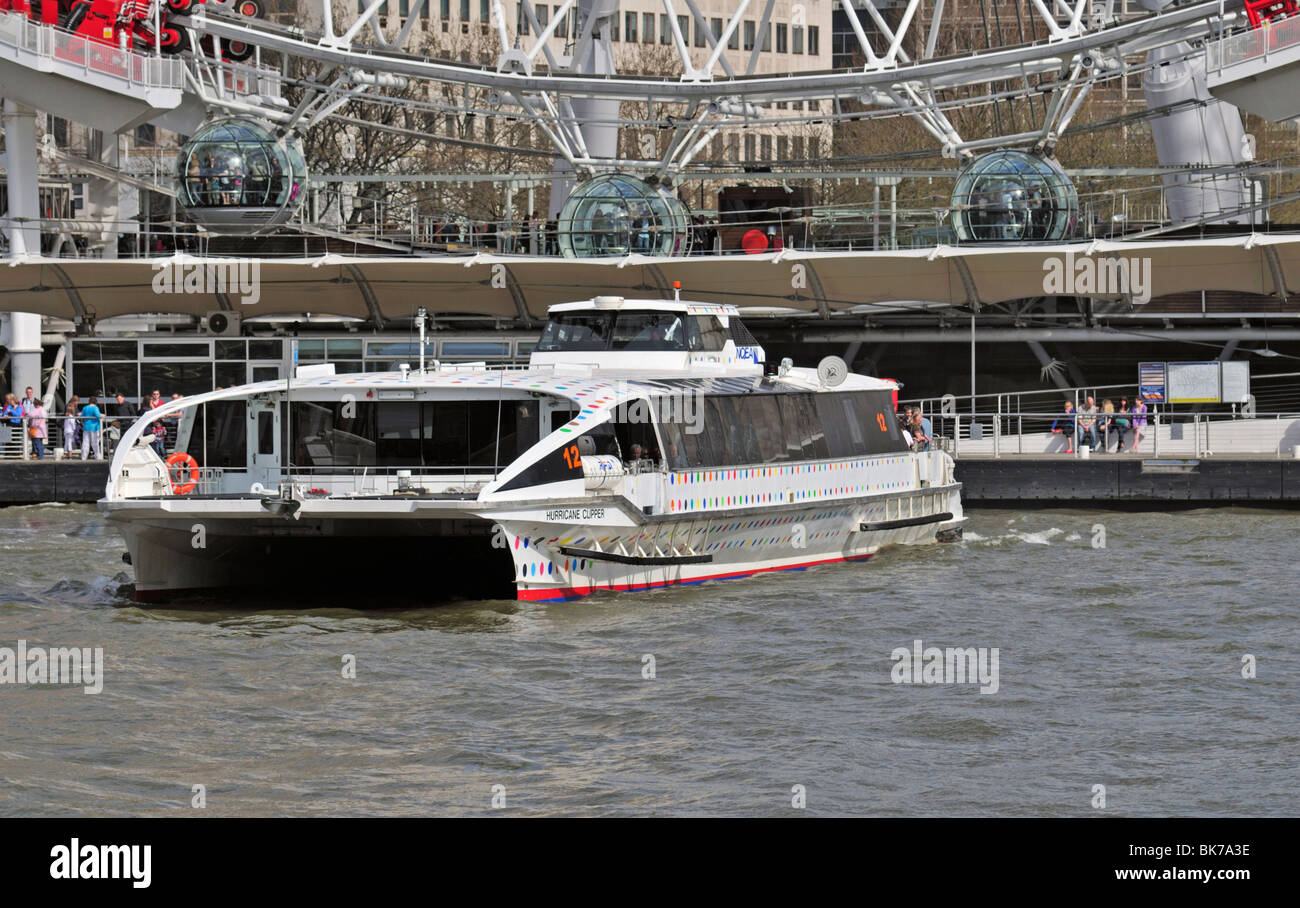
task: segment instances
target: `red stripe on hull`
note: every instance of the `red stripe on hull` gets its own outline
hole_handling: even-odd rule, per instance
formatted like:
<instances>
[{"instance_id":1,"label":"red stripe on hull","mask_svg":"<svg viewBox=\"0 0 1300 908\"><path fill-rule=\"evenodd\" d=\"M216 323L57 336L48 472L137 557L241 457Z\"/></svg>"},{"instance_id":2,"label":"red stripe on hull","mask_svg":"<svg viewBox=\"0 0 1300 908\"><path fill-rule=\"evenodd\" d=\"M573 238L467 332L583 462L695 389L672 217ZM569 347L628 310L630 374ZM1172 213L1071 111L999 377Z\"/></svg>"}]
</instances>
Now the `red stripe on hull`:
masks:
<instances>
[{"instance_id":1,"label":"red stripe on hull","mask_svg":"<svg viewBox=\"0 0 1300 908\"><path fill-rule=\"evenodd\" d=\"M688 585L713 580L740 579L761 573L802 569L825 564L862 561L868 560L874 553L832 558L795 564L760 568L749 570L711 575L683 580L669 580L643 584L619 584L606 586L564 587L549 589L517 590L517 601L560 601L581 597L601 591L640 591L672 585Z\"/></svg>"}]
</instances>

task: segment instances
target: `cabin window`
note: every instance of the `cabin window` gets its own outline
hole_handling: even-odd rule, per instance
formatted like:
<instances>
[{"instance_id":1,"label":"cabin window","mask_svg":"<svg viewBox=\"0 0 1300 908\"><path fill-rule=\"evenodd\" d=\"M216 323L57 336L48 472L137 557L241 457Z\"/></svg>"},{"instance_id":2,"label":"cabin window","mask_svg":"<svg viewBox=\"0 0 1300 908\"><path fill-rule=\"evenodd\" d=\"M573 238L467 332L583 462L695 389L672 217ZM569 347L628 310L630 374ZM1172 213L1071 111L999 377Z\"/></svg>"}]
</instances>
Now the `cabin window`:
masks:
<instances>
[{"instance_id":1,"label":"cabin window","mask_svg":"<svg viewBox=\"0 0 1300 908\"><path fill-rule=\"evenodd\" d=\"M906 450L892 410L891 395L885 391L760 393L741 395L714 395L707 398L700 412L700 421L692 425L676 419L659 424L671 469L765 464L888 453Z\"/></svg>"},{"instance_id":2,"label":"cabin window","mask_svg":"<svg viewBox=\"0 0 1300 908\"><path fill-rule=\"evenodd\" d=\"M534 352L589 351L605 350L608 345L608 334L611 319L607 313L585 313L563 313L550 317Z\"/></svg>"},{"instance_id":3,"label":"cabin window","mask_svg":"<svg viewBox=\"0 0 1300 908\"><path fill-rule=\"evenodd\" d=\"M205 466L233 469L245 469L247 465L247 425L245 400L215 401L204 404L201 409L207 435L206 448L201 454Z\"/></svg>"},{"instance_id":4,"label":"cabin window","mask_svg":"<svg viewBox=\"0 0 1300 908\"><path fill-rule=\"evenodd\" d=\"M720 351L724 348L727 337L727 332L722 326L720 320L714 316L689 316L688 321L688 343L691 350L696 351Z\"/></svg>"},{"instance_id":5,"label":"cabin window","mask_svg":"<svg viewBox=\"0 0 1300 908\"><path fill-rule=\"evenodd\" d=\"M578 351L685 351L691 344L688 333L696 330L695 324L684 322L680 313L664 310L651 310L636 312L591 312L557 313L550 318L534 350L540 353Z\"/></svg>"},{"instance_id":6,"label":"cabin window","mask_svg":"<svg viewBox=\"0 0 1300 908\"><path fill-rule=\"evenodd\" d=\"M261 455L273 455L275 451L275 411L264 410L257 413L258 444L257 453Z\"/></svg>"},{"instance_id":7,"label":"cabin window","mask_svg":"<svg viewBox=\"0 0 1300 908\"><path fill-rule=\"evenodd\" d=\"M680 315L670 312L644 312L618 315L614 327L611 349L630 351L681 351L686 349L685 332Z\"/></svg>"},{"instance_id":8,"label":"cabin window","mask_svg":"<svg viewBox=\"0 0 1300 908\"><path fill-rule=\"evenodd\" d=\"M621 414L615 423L615 433L621 457L625 463L634 460L649 460L658 463L661 458L658 438L654 428L651 403L641 397L627 402L616 411Z\"/></svg>"},{"instance_id":9,"label":"cabin window","mask_svg":"<svg viewBox=\"0 0 1300 908\"><path fill-rule=\"evenodd\" d=\"M538 441L538 402L517 400L338 402L293 402L293 465L310 468L353 467L407 467L491 472L507 465Z\"/></svg>"}]
</instances>

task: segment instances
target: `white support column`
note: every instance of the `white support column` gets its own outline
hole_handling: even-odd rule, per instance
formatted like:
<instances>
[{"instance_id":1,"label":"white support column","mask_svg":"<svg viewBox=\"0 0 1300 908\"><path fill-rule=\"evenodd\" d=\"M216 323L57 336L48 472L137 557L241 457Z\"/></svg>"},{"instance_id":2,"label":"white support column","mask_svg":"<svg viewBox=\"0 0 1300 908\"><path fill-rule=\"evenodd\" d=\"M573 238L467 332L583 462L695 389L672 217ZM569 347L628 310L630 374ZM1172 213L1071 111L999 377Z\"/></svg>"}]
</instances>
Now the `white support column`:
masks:
<instances>
[{"instance_id":1,"label":"white support column","mask_svg":"<svg viewBox=\"0 0 1300 908\"><path fill-rule=\"evenodd\" d=\"M3 103L3 129L6 144L5 163L8 190L9 220L5 227L11 258L40 254L39 206L35 111L6 98ZM20 396L28 385L39 390L41 370L41 317L37 314L15 312L0 316L0 341L8 350L11 357L11 389Z\"/></svg>"},{"instance_id":2,"label":"white support column","mask_svg":"<svg viewBox=\"0 0 1300 908\"><path fill-rule=\"evenodd\" d=\"M3 103L3 128L6 144L5 163L8 183L9 221L5 228L11 256L36 255L40 254L39 227L38 165L37 161L35 111L6 98Z\"/></svg>"}]
</instances>

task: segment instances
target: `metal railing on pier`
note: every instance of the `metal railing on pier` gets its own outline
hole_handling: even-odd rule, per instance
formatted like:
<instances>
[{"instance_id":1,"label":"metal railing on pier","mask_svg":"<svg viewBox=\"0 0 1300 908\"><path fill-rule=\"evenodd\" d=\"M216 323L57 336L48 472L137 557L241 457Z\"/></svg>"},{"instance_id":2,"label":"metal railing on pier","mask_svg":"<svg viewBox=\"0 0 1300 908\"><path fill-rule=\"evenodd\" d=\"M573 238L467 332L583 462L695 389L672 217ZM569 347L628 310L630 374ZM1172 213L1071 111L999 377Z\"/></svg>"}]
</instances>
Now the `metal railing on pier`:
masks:
<instances>
[{"instance_id":1,"label":"metal railing on pier","mask_svg":"<svg viewBox=\"0 0 1300 908\"><path fill-rule=\"evenodd\" d=\"M1095 454L1127 454L1148 457L1207 457L1216 455L1300 458L1300 410L1266 413L1217 410L1192 413L1168 413L1152 407L1140 415L1131 411L1086 413L1055 411L988 411L939 413L929 417L933 445L955 456L998 457L1061 455L1086 458Z\"/></svg>"}]
</instances>

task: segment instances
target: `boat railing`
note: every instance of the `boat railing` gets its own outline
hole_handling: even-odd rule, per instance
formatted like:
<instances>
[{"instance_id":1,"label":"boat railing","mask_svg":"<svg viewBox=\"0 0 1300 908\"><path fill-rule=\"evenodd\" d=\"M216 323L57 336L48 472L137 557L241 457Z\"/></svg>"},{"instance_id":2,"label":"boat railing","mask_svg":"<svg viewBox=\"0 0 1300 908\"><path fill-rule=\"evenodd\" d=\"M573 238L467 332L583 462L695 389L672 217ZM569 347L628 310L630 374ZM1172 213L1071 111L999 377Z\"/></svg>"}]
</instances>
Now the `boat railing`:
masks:
<instances>
[{"instance_id":1,"label":"boat railing","mask_svg":"<svg viewBox=\"0 0 1300 908\"><path fill-rule=\"evenodd\" d=\"M475 496L492 477L492 468L479 466L437 467L350 467L286 468L268 477L267 471L238 467L190 466L185 463L169 467L172 494L191 496L250 495L281 496L291 487L294 494L304 498L386 496L408 494L416 496L426 493L455 497Z\"/></svg>"}]
</instances>

